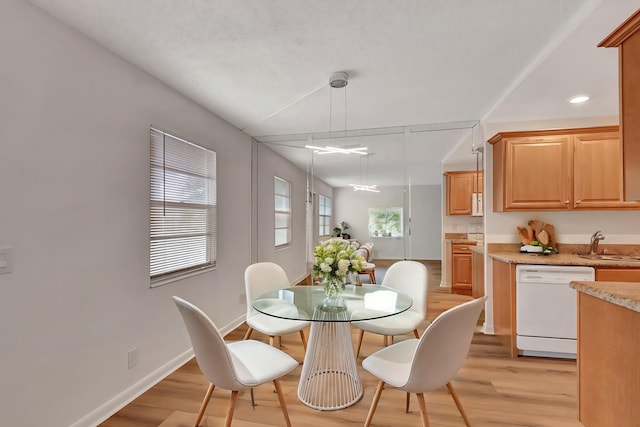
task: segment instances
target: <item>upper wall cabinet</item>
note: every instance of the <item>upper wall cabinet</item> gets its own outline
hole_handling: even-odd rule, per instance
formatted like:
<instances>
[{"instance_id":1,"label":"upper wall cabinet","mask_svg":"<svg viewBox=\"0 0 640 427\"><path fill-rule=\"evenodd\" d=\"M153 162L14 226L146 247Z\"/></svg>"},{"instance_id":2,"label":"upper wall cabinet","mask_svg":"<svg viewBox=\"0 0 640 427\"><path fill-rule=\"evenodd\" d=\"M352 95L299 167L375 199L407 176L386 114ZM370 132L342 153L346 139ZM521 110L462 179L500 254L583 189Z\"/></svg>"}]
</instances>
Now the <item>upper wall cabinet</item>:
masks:
<instances>
[{"instance_id":1,"label":"upper wall cabinet","mask_svg":"<svg viewBox=\"0 0 640 427\"><path fill-rule=\"evenodd\" d=\"M624 156L624 176L625 200L640 200L640 69L640 8L597 46L602 47L619 47L620 114L620 119Z\"/></svg>"},{"instance_id":2,"label":"upper wall cabinet","mask_svg":"<svg viewBox=\"0 0 640 427\"><path fill-rule=\"evenodd\" d=\"M444 174L446 177L446 195L447 215L471 215L474 213L473 208L473 193L482 193L483 183L483 171L449 171Z\"/></svg>"},{"instance_id":3,"label":"upper wall cabinet","mask_svg":"<svg viewBox=\"0 0 640 427\"><path fill-rule=\"evenodd\" d=\"M623 202L622 150L617 126L606 127L498 133L488 141L493 147L493 191L494 211L580 210L601 209L640 209L640 202Z\"/></svg>"}]
</instances>

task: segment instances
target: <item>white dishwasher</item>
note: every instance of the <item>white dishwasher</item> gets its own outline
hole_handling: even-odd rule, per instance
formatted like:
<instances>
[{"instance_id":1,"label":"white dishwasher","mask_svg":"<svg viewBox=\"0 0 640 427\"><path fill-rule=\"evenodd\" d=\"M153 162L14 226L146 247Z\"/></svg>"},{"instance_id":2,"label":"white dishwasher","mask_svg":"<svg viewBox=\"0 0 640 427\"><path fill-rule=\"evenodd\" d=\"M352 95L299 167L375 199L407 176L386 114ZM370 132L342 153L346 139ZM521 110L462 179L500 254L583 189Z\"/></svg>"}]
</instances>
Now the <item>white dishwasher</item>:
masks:
<instances>
[{"instance_id":1,"label":"white dishwasher","mask_svg":"<svg viewBox=\"0 0 640 427\"><path fill-rule=\"evenodd\" d=\"M577 300L576 291L569 286L570 281L595 281L594 267L578 266L520 265L516 266L516 345L521 355L549 357L576 358L577 314Z\"/></svg>"}]
</instances>

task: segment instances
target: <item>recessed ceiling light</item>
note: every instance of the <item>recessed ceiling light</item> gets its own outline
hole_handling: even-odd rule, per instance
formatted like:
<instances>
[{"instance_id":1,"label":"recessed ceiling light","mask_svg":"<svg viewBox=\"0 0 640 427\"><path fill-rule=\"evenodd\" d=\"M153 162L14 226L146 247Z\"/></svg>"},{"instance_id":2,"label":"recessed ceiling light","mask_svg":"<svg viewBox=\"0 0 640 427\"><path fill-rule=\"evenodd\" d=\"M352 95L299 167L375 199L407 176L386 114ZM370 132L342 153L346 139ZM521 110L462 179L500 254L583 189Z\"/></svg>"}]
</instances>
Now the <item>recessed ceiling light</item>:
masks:
<instances>
[{"instance_id":1,"label":"recessed ceiling light","mask_svg":"<svg viewBox=\"0 0 640 427\"><path fill-rule=\"evenodd\" d=\"M583 103L590 99L589 96L579 95L581 96L576 96L569 99L569 103L576 104Z\"/></svg>"}]
</instances>

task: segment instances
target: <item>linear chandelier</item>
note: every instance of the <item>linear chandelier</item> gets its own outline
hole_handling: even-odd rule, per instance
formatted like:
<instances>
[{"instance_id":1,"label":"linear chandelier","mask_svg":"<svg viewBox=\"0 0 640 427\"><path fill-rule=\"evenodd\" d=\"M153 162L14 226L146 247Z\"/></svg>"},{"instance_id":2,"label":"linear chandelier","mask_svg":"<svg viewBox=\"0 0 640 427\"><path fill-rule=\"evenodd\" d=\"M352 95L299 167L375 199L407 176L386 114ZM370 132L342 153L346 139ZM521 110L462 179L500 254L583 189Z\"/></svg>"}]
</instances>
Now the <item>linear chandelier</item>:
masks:
<instances>
[{"instance_id":1,"label":"linear chandelier","mask_svg":"<svg viewBox=\"0 0 640 427\"><path fill-rule=\"evenodd\" d=\"M314 149L314 153L319 154L333 154L337 153L342 154L353 154L366 155L367 153L368 147L364 146L365 147L347 148L329 146L321 147L310 145L305 145L305 148Z\"/></svg>"},{"instance_id":2,"label":"linear chandelier","mask_svg":"<svg viewBox=\"0 0 640 427\"><path fill-rule=\"evenodd\" d=\"M355 191L364 191L375 192L379 192L381 191L376 189L376 185L365 185L353 184L349 184L353 189Z\"/></svg>"},{"instance_id":3,"label":"linear chandelier","mask_svg":"<svg viewBox=\"0 0 640 427\"><path fill-rule=\"evenodd\" d=\"M365 153L360 159L360 164L361 184L349 184L349 186L353 188L354 191L380 192L375 184L369 184L369 157L374 153ZM366 182L364 177L365 173L363 170L363 158L364 156L366 161Z\"/></svg>"}]
</instances>

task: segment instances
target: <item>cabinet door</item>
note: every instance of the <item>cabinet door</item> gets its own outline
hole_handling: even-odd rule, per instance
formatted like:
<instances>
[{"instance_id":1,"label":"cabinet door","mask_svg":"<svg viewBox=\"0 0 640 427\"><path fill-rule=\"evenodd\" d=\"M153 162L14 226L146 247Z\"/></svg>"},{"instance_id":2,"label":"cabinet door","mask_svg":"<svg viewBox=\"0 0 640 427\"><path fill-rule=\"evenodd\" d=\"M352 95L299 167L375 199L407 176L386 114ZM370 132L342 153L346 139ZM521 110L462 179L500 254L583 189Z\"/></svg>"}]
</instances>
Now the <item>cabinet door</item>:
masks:
<instances>
[{"instance_id":1,"label":"cabinet door","mask_svg":"<svg viewBox=\"0 0 640 427\"><path fill-rule=\"evenodd\" d=\"M547 209L562 210L571 208L570 199L571 166L569 157L571 140L569 135L534 138L517 138L505 140L504 201L504 210L532 210Z\"/></svg>"},{"instance_id":2,"label":"cabinet door","mask_svg":"<svg viewBox=\"0 0 640 427\"><path fill-rule=\"evenodd\" d=\"M623 202L623 182L622 149L619 133L596 133L594 134L576 135L573 140L574 154L574 201L573 208L578 209L618 208L632 208L640 206L639 202Z\"/></svg>"},{"instance_id":3,"label":"cabinet door","mask_svg":"<svg viewBox=\"0 0 640 427\"><path fill-rule=\"evenodd\" d=\"M475 179L475 172L469 171L459 172L447 172L447 215L472 215L472 204L471 195L473 191Z\"/></svg>"},{"instance_id":4,"label":"cabinet door","mask_svg":"<svg viewBox=\"0 0 640 427\"><path fill-rule=\"evenodd\" d=\"M472 295L472 253L456 253L454 251L452 259L452 292L457 294Z\"/></svg>"}]
</instances>

